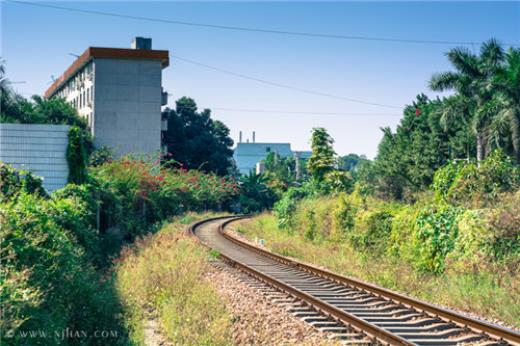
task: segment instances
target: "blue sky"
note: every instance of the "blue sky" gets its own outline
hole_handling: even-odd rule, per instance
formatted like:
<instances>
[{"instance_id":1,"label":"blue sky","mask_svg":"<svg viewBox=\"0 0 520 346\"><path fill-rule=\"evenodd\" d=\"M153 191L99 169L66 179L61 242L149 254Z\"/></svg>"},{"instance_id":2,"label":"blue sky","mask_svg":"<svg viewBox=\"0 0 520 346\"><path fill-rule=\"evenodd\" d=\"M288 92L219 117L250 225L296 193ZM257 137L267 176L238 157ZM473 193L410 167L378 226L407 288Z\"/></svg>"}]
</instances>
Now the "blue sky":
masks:
<instances>
[{"instance_id":1,"label":"blue sky","mask_svg":"<svg viewBox=\"0 0 520 346\"><path fill-rule=\"evenodd\" d=\"M163 84L170 94L170 104L183 95L193 97L201 108L212 108L214 117L229 125L234 140L241 129L246 139L254 129L258 141L291 142L294 149L308 150L311 128L319 126L327 128L336 141L335 148L340 155L355 152L372 157L376 154L382 126L396 127L402 113L401 109L379 107L288 90L235 77L176 59L177 56L231 71L283 84L365 101L401 107L411 102L420 91L435 97L426 86L432 73L451 69L443 54L453 45L421 44L330 39L232 31L141 21L70 12L2 1L2 55L6 62L8 77L13 81L27 81L16 85L17 90L26 96L43 93L51 79L51 75L59 76L75 59L67 53L80 54L89 46L129 47L132 36L152 37L154 49L168 49L173 56L170 67L163 71ZM345 35L427 40L480 42L494 37L505 43L520 43L520 2L270 2L120 2L43 2L68 7L199 23ZM333 113L352 113L357 115L287 114L278 111ZM238 110L260 110L268 112L247 112ZM477 45L469 48L479 50Z\"/></svg>"}]
</instances>

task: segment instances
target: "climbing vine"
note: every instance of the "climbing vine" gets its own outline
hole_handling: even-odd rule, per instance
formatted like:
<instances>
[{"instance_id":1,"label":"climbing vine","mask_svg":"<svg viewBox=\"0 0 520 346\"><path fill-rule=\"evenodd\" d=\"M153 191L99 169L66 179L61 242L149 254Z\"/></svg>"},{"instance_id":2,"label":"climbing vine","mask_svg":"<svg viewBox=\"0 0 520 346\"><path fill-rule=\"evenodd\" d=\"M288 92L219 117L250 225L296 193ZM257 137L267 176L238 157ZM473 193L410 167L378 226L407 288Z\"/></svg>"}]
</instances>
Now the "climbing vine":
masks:
<instances>
[{"instance_id":1,"label":"climbing vine","mask_svg":"<svg viewBox=\"0 0 520 346\"><path fill-rule=\"evenodd\" d=\"M87 178L87 168L90 150L92 146L90 136L86 130L80 129L77 125L70 128L68 136L67 159L69 170L68 182L70 183L81 184L85 182Z\"/></svg>"}]
</instances>

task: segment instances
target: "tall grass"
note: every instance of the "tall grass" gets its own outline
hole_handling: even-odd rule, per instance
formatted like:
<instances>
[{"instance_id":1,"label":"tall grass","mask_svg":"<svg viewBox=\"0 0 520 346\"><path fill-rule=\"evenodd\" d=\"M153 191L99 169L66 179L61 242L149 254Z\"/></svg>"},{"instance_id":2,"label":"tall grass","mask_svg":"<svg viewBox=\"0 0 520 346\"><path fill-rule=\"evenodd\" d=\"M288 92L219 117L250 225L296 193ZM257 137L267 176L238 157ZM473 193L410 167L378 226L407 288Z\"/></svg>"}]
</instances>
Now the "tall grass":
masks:
<instances>
[{"instance_id":1,"label":"tall grass","mask_svg":"<svg viewBox=\"0 0 520 346\"><path fill-rule=\"evenodd\" d=\"M230 345L229 329L231 322L231 318L223 303L218 297L213 287L205 280L204 275L209 270L208 251L185 233L185 224L194 220L189 216L178 220L162 228L158 233L146 237L136 242L134 246L125 248L116 268L116 287L125 307L132 341L142 346L145 342L145 330L148 319L156 319L164 336L167 340L175 345Z\"/></svg>"},{"instance_id":2,"label":"tall grass","mask_svg":"<svg viewBox=\"0 0 520 346\"><path fill-rule=\"evenodd\" d=\"M296 226L290 230L279 230L276 218L269 214L264 214L250 221L242 221L235 229L250 239L264 239L268 249L277 253L327 268L335 272L354 277L434 303L443 305L487 317L501 320L520 328L520 278L517 272L513 272L499 266L476 270L449 269L442 274L420 272L414 269L410 263L399 257L378 253L377 255L355 248L346 241L329 241L322 236L310 241L306 235L306 228L304 224L296 222ZM318 220L319 225L328 226L328 221ZM320 209L327 204L319 200ZM317 210L316 215L326 215ZM296 214L295 219L302 217Z\"/></svg>"}]
</instances>

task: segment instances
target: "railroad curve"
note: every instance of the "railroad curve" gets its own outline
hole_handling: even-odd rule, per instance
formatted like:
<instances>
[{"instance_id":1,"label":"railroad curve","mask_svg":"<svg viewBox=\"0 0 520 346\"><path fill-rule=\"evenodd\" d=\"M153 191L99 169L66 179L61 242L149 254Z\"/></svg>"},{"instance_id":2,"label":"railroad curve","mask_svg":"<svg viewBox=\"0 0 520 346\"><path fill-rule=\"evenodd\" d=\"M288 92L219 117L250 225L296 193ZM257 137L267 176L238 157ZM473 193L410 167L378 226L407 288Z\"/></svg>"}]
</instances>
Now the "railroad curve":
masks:
<instances>
[{"instance_id":1,"label":"railroad curve","mask_svg":"<svg viewBox=\"0 0 520 346\"><path fill-rule=\"evenodd\" d=\"M226 225L243 217L230 216L210 219L193 224L189 229L203 244L219 252L220 257L235 267L270 286L291 296L301 304L295 306L293 313L303 316L311 316L312 320L321 323L325 331L333 332L346 343L363 343L397 345L450 346L466 344L486 346L491 345L520 345L520 334L508 329L428 304L385 289L280 256L239 240L223 231ZM309 308L321 316L309 314Z\"/></svg>"}]
</instances>

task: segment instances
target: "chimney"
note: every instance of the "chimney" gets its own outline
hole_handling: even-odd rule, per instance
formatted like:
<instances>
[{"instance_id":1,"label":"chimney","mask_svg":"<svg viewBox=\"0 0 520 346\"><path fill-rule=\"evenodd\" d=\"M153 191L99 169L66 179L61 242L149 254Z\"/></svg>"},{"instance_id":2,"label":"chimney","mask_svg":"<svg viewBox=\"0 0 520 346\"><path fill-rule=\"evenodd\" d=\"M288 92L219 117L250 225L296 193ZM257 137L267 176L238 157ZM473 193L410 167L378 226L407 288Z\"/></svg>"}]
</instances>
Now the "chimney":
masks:
<instances>
[{"instance_id":1,"label":"chimney","mask_svg":"<svg viewBox=\"0 0 520 346\"><path fill-rule=\"evenodd\" d=\"M151 50L152 48L152 39L150 38L136 37L132 40L131 49L142 50Z\"/></svg>"},{"instance_id":2,"label":"chimney","mask_svg":"<svg viewBox=\"0 0 520 346\"><path fill-rule=\"evenodd\" d=\"M239 143L242 143L242 131L239 131Z\"/></svg>"},{"instance_id":3,"label":"chimney","mask_svg":"<svg viewBox=\"0 0 520 346\"><path fill-rule=\"evenodd\" d=\"M255 143L255 131L253 131L252 134L252 142Z\"/></svg>"}]
</instances>

